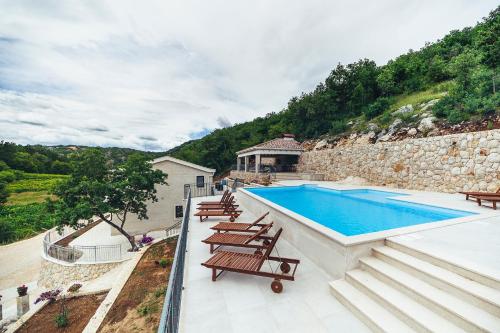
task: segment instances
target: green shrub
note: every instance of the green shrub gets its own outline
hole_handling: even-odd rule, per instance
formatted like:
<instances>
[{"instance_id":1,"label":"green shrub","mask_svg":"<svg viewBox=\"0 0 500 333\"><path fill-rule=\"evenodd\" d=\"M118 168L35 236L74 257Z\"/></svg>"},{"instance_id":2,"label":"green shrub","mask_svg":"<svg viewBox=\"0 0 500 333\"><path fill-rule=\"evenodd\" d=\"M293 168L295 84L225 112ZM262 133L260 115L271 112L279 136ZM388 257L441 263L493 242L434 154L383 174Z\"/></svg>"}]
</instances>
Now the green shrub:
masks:
<instances>
[{"instance_id":1,"label":"green shrub","mask_svg":"<svg viewBox=\"0 0 500 333\"><path fill-rule=\"evenodd\" d=\"M154 295L157 299L158 298L165 294L166 288L164 287L162 288L158 288L160 289L155 290Z\"/></svg>"},{"instance_id":2,"label":"green shrub","mask_svg":"<svg viewBox=\"0 0 500 333\"><path fill-rule=\"evenodd\" d=\"M455 124L465 121L469 119L469 115L467 113L459 111L460 110L453 110L448 113L447 119L450 123Z\"/></svg>"},{"instance_id":3,"label":"green shrub","mask_svg":"<svg viewBox=\"0 0 500 333\"><path fill-rule=\"evenodd\" d=\"M9 168L9 167L4 161L0 160L0 171L8 170Z\"/></svg>"},{"instance_id":4,"label":"green shrub","mask_svg":"<svg viewBox=\"0 0 500 333\"><path fill-rule=\"evenodd\" d=\"M56 325L59 329L60 328L68 326L69 322L68 315L68 311L65 309L63 309L60 313L56 315L55 320Z\"/></svg>"},{"instance_id":5,"label":"green shrub","mask_svg":"<svg viewBox=\"0 0 500 333\"><path fill-rule=\"evenodd\" d=\"M173 258L163 258L159 260L159 265L164 268L168 267L167 266L172 264L173 262Z\"/></svg>"},{"instance_id":6,"label":"green shrub","mask_svg":"<svg viewBox=\"0 0 500 333\"><path fill-rule=\"evenodd\" d=\"M157 304L146 304L146 305L139 307L138 310L139 315L144 316L158 311L158 307Z\"/></svg>"},{"instance_id":7,"label":"green shrub","mask_svg":"<svg viewBox=\"0 0 500 333\"><path fill-rule=\"evenodd\" d=\"M371 104L364 110L364 114L367 119L371 119L381 114L386 110L388 109L391 103L391 99L386 97L379 97L375 102Z\"/></svg>"},{"instance_id":8,"label":"green shrub","mask_svg":"<svg viewBox=\"0 0 500 333\"><path fill-rule=\"evenodd\" d=\"M9 196L9 192L7 190L6 185L4 182L0 182L0 207L7 202L7 200Z\"/></svg>"},{"instance_id":9,"label":"green shrub","mask_svg":"<svg viewBox=\"0 0 500 333\"><path fill-rule=\"evenodd\" d=\"M330 132L331 135L336 135L345 132L347 129L347 125L345 121L346 120L337 120L332 122Z\"/></svg>"},{"instance_id":10,"label":"green shrub","mask_svg":"<svg viewBox=\"0 0 500 333\"><path fill-rule=\"evenodd\" d=\"M0 171L0 182L6 183L10 183L16 180L16 175L13 170L2 170L4 171Z\"/></svg>"},{"instance_id":11,"label":"green shrub","mask_svg":"<svg viewBox=\"0 0 500 333\"><path fill-rule=\"evenodd\" d=\"M45 230L47 230L55 226L54 218L53 214L48 211L46 203L32 203L34 204L0 206L0 244L3 244L19 240L33 236Z\"/></svg>"}]
</instances>

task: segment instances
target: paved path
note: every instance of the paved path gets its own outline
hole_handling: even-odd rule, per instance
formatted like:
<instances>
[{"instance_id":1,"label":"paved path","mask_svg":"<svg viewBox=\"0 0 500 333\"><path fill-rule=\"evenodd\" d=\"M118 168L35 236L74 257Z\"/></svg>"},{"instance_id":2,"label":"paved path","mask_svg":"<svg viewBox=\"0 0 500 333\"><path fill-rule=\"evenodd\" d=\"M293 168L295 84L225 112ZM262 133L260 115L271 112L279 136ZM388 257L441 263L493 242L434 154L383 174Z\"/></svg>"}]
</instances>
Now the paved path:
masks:
<instances>
[{"instance_id":1,"label":"paved path","mask_svg":"<svg viewBox=\"0 0 500 333\"><path fill-rule=\"evenodd\" d=\"M38 280L41 261L42 242L45 232L32 238L6 245L0 247L0 290L13 287L16 287L22 284L37 280Z\"/></svg>"}]
</instances>

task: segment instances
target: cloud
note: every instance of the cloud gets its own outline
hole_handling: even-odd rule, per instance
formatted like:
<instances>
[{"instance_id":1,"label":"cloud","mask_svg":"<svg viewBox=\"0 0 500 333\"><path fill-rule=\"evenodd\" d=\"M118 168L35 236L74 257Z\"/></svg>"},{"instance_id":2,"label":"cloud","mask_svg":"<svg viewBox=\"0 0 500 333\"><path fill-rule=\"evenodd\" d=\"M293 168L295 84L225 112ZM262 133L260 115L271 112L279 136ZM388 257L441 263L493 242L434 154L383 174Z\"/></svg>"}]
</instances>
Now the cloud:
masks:
<instances>
[{"instance_id":1,"label":"cloud","mask_svg":"<svg viewBox=\"0 0 500 333\"><path fill-rule=\"evenodd\" d=\"M171 1L151 0L140 3L114 0L75 2L47 1L42 2L0 0L2 11L0 29L0 139L26 143L122 146L142 149L165 150L217 128L224 127L283 109L291 97L314 88L338 62L347 63L367 56L381 64L411 48L418 49L427 41L433 41L452 30L473 24L497 5L494 1L411 0L403 2L394 0L367 1L263 1Z\"/></svg>"},{"instance_id":2,"label":"cloud","mask_svg":"<svg viewBox=\"0 0 500 333\"><path fill-rule=\"evenodd\" d=\"M229 127L233 124L225 117L224 117L220 116L222 117L217 117L217 125L222 128Z\"/></svg>"}]
</instances>

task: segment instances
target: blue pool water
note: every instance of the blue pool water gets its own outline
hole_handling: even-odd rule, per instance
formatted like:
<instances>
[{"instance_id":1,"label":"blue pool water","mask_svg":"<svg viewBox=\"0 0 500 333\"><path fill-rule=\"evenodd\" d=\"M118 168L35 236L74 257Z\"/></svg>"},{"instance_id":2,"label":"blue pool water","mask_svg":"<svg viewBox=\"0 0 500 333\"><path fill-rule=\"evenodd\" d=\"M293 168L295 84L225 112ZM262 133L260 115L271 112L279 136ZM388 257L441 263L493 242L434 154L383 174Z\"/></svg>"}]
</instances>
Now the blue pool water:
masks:
<instances>
[{"instance_id":1,"label":"blue pool water","mask_svg":"<svg viewBox=\"0 0 500 333\"><path fill-rule=\"evenodd\" d=\"M414 225L473 215L474 213L448 209L425 205L402 202L390 198L403 194L390 192L371 190L347 190L341 191L306 185L302 186L266 188L249 188L248 191L347 236L351 236Z\"/></svg>"}]
</instances>

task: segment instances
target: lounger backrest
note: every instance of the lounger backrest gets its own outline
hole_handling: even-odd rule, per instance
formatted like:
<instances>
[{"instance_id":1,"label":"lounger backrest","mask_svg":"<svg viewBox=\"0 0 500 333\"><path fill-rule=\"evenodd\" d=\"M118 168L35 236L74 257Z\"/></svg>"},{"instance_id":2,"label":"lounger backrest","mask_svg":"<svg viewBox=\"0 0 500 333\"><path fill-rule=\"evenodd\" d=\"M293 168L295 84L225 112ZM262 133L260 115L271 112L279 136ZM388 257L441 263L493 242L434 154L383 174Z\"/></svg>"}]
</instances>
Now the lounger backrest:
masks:
<instances>
[{"instance_id":1,"label":"lounger backrest","mask_svg":"<svg viewBox=\"0 0 500 333\"><path fill-rule=\"evenodd\" d=\"M272 221L271 223L262 228L257 232L250 237L245 241L245 244L247 244L256 239L261 235L266 232L272 227L273 223Z\"/></svg>"},{"instance_id":2,"label":"lounger backrest","mask_svg":"<svg viewBox=\"0 0 500 333\"><path fill-rule=\"evenodd\" d=\"M236 201L234 197L235 196L231 196L227 202L224 204L227 206L233 206Z\"/></svg>"},{"instance_id":3,"label":"lounger backrest","mask_svg":"<svg viewBox=\"0 0 500 333\"><path fill-rule=\"evenodd\" d=\"M227 197L229 193L229 191L227 190L225 190L222 197L220 201L221 204L224 203L227 198Z\"/></svg>"},{"instance_id":4,"label":"lounger backrest","mask_svg":"<svg viewBox=\"0 0 500 333\"><path fill-rule=\"evenodd\" d=\"M229 200L231 196L229 192L227 191L226 191L223 196L223 198L222 198L220 203L222 204L226 204L228 200Z\"/></svg>"},{"instance_id":5,"label":"lounger backrest","mask_svg":"<svg viewBox=\"0 0 500 333\"><path fill-rule=\"evenodd\" d=\"M252 227L256 225L266 217L269 213L270 212L268 212L264 214L248 226L246 229L250 229Z\"/></svg>"},{"instance_id":6,"label":"lounger backrest","mask_svg":"<svg viewBox=\"0 0 500 333\"><path fill-rule=\"evenodd\" d=\"M281 227L274 236L269 246L266 250L266 251L262 256L261 262L259 264L258 269L259 271L262 266L262 265L264 262L270 255L275 246L275 245L278 240L283 229Z\"/></svg>"}]
</instances>

